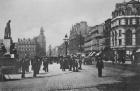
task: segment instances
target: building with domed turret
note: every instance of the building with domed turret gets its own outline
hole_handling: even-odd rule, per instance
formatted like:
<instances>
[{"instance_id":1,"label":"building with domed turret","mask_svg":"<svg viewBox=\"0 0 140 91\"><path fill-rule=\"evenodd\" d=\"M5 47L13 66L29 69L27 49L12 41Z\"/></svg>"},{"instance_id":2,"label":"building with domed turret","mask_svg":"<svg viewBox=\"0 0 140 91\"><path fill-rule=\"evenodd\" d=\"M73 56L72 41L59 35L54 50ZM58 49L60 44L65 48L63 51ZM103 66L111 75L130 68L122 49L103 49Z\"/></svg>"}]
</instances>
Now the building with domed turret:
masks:
<instances>
[{"instance_id":1,"label":"building with domed turret","mask_svg":"<svg viewBox=\"0 0 140 91\"><path fill-rule=\"evenodd\" d=\"M119 55L117 56L122 56L126 55L126 54L130 56L131 55L137 50L140 48L140 40L139 42L140 38L140 2L135 0L132 0L128 2L117 3L115 7L115 9L112 13L111 28L111 32L110 34L111 36L110 40L111 44L111 48L115 51L115 53Z\"/></svg>"},{"instance_id":2,"label":"building with domed turret","mask_svg":"<svg viewBox=\"0 0 140 91\"><path fill-rule=\"evenodd\" d=\"M43 27L41 27L39 36L38 36L34 38L37 44L37 56L46 56L46 38L44 34L44 30Z\"/></svg>"},{"instance_id":3,"label":"building with domed turret","mask_svg":"<svg viewBox=\"0 0 140 91\"><path fill-rule=\"evenodd\" d=\"M23 58L23 57L27 56L31 58L34 58L36 56L41 56L39 57L44 56L46 56L46 38L45 37L43 27L42 29L41 27L39 36L36 37L32 39L28 38L29 39L22 38L24 39L18 39L18 42L16 44L17 52L19 56L19 58Z\"/></svg>"}]
</instances>

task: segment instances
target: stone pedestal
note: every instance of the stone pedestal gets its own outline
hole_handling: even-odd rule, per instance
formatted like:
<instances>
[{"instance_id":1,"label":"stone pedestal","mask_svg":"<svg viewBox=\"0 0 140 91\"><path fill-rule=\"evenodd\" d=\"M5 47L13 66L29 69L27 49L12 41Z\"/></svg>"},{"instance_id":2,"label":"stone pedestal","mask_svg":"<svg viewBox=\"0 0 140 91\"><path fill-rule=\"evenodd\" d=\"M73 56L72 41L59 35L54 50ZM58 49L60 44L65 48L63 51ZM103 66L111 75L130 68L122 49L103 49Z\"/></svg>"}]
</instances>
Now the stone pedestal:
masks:
<instances>
[{"instance_id":1,"label":"stone pedestal","mask_svg":"<svg viewBox=\"0 0 140 91\"><path fill-rule=\"evenodd\" d=\"M6 49L7 53L5 54L10 54L10 51L11 39L4 39L3 43Z\"/></svg>"}]
</instances>

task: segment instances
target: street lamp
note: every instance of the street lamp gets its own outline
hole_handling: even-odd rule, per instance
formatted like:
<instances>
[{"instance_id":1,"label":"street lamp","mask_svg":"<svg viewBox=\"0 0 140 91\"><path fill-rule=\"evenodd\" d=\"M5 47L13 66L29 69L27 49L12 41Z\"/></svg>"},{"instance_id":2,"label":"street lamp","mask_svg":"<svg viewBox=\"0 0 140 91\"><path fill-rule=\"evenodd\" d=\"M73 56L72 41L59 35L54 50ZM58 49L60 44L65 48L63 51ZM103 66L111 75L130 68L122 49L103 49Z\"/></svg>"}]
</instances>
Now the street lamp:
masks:
<instances>
[{"instance_id":1,"label":"street lamp","mask_svg":"<svg viewBox=\"0 0 140 91\"><path fill-rule=\"evenodd\" d=\"M80 30L79 41L80 41L79 46L79 52L82 53L82 35Z\"/></svg>"},{"instance_id":2,"label":"street lamp","mask_svg":"<svg viewBox=\"0 0 140 91\"><path fill-rule=\"evenodd\" d=\"M66 57L67 55L67 53L68 41L69 40L67 35L66 33L64 40L66 48L65 55Z\"/></svg>"}]
</instances>

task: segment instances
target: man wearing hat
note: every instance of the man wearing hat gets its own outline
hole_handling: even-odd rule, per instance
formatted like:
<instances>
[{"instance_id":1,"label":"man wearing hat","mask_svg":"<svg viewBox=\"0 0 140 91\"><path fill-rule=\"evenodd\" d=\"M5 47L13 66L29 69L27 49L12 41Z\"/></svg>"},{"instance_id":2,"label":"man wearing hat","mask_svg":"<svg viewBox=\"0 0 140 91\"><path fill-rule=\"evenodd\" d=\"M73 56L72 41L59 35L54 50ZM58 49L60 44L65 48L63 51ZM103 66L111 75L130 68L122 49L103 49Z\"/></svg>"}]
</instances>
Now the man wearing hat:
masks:
<instances>
[{"instance_id":1,"label":"man wearing hat","mask_svg":"<svg viewBox=\"0 0 140 91\"><path fill-rule=\"evenodd\" d=\"M99 55L97 62L96 67L98 70L98 77L102 77L102 69L104 68L104 64L101 57Z\"/></svg>"}]
</instances>

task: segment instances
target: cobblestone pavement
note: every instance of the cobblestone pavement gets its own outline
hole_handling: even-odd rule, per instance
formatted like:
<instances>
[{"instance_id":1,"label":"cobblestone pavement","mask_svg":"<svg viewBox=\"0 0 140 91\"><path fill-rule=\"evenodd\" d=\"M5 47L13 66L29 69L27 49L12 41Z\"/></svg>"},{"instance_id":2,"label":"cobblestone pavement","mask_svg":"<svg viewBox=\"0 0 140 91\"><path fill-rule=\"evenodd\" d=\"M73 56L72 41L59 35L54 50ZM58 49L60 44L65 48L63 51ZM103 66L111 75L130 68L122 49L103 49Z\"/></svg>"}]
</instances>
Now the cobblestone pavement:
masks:
<instances>
[{"instance_id":1,"label":"cobblestone pavement","mask_svg":"<svg viewBox=\"0 0 140 91\"><path fill-rule=\"evenodd\" d=\"M119 69L115 69L106 67L105 68L103 71L103 77L99 78L97 75L97 70L95 67L95 65L89 65L91 66L84 65L82 70L81 70L78 72L73 72L66 70L65 72L60 70L59 68L60 68L59 64L55 64L55 62L53 65L49 65L49 71L50 72L46 73L41 70L40 73L37 78L33 78L31 73L26 74L26 77L28 77L24 79L20 79L20 75L16 75L17 78L18 76L20 80L15 80L3 82L0 82L0 87L2 91L100 91L95 87L99 84L110 84L119 82L120 77L125 76L134 75L134 73L125 70L123 71Z\"/></svg>"}]
</instances>

